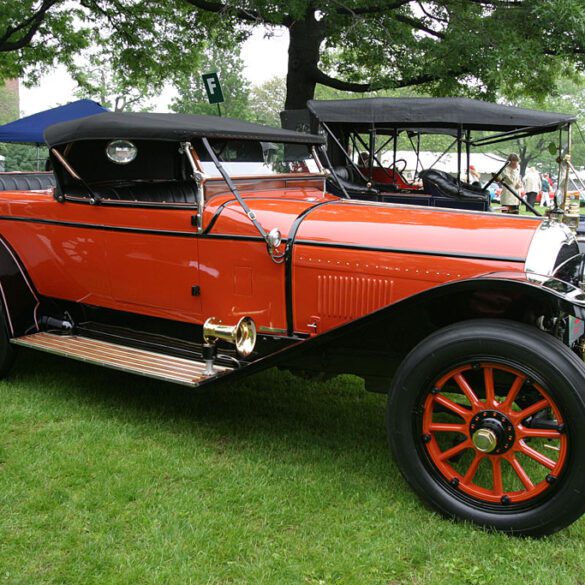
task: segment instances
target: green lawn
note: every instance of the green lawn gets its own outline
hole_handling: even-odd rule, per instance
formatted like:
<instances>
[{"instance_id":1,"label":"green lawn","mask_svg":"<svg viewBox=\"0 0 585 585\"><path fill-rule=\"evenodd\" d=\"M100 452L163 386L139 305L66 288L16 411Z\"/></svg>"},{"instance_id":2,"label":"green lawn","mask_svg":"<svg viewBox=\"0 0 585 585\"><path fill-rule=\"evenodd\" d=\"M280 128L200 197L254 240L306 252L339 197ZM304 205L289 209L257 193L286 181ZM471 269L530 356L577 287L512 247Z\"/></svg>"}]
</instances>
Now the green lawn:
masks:
<instances>
[{"instance_id":1,"label":"green lawn","mask_svg":"<svg viewBox=\"0 0 585 585\"><path fill-rule=\"evenodd\" d=\"M464 584L585 583L585 520L544 541L516 539L447 521L426 509L406 486L387 452L384 421L385 397L365 393L358 379L347 377L321 383L301 381L286 373L270 371L244 381L201 393L23 350L11 378L0 385L0 583L29 585L52 584L311 584Z\"/></svg>"}]
</instances>

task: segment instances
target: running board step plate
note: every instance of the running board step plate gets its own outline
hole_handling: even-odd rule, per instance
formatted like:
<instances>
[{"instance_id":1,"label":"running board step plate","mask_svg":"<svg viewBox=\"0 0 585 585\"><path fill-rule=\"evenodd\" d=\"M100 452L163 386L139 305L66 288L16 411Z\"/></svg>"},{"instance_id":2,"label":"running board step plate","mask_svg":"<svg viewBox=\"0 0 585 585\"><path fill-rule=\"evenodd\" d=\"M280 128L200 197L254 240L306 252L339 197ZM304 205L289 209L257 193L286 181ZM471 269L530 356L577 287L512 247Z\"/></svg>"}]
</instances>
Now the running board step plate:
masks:
<instances>
[{"instance_id":1,"label":"running board step plate","mask_svg":"<svg viewBox=\"0 0 585 585\"><path fill-rule=\"evenodd\" d=\"M230 373L234 368L215 365L216 374L210 377L204 375L205 362L181 358L75 335L59 335L43 332L12 339L13 344L35 349L93 364L157 379L194 387L203 382L216 378L220 375Z\"/></svg>"}]
</instances>

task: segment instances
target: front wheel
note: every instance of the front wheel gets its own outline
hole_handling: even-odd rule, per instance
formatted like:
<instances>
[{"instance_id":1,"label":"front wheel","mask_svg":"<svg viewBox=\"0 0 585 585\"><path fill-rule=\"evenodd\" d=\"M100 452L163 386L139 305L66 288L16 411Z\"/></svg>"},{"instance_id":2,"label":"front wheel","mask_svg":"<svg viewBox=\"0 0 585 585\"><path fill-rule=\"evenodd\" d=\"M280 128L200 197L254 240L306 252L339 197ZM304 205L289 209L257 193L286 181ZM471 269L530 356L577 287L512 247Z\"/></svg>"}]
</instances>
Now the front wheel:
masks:
<instances>
[{"instance_id":1,"label":"front wheel","mask_svg":"<svg viewBox=\"0 0 585 585\"><path fill-rule=\"evenodd\" d=\"M475 320L449 326L431 335L414 348L401 364L390 389L387 420L390 446L401 472L416 492L442 514L511 533L535 536L550 534L572 523L585 512L585 466L582 461L585 450L585 367L582 361L558 340L524 324L497 320Z\"/></svg>"}]
</instances>

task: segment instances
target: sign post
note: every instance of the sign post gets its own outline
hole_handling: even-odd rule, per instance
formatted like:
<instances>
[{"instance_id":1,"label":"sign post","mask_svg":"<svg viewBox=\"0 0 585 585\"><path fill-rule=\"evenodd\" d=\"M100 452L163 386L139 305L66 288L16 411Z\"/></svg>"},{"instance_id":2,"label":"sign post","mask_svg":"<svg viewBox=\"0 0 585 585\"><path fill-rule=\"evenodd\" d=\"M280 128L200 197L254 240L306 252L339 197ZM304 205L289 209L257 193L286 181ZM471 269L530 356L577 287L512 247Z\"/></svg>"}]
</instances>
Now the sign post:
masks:
<instances>
[{"instance_id":1,"label":"sign post","mask_svg":"<svg viewBox=\"0 0 585 585\"><path fill-rule=\"evenodd\" d=\"M218 112L219 116L221 116L220 104L225 102L217 72L212 73L207 73L202 75L202 78L208 98L210 104L217 104Z\"/></svg>"}]
</instances>

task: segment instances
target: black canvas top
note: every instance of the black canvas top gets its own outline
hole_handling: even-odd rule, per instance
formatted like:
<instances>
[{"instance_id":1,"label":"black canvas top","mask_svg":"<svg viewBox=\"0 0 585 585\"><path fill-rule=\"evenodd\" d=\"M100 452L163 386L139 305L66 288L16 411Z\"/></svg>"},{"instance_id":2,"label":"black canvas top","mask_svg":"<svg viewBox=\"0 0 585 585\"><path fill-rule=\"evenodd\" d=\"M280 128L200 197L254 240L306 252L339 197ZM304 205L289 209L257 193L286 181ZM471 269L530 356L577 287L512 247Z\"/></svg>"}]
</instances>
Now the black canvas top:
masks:
<instances>
[{"instance_id":1,"label":"black canvas top","mask_svg":"<svg viewBox=\"0 0 585 585\"><path fill-rule=\"evenodd\" d=\"M329 124L343 124L360 131L366 131L373 126L380 128L461 128L465 130L489 130L503 132L533 128L535 133L556 129L576 120L576 116L521 108L464 98L367 98L351 100L310 100L307 104L310 111L319 121Z\"/></svg>"},{"instance_id":2,"label":"black canvas top","mask_svg":"<svg viewBox=\"0 0 585 585\"><path fill-rule=\"evenodd\" d=\"M295 132L222 117L168 113L138 113L108 112L49 126L44 133L46 143L51 147L76 141L102 139L132 139L172 141L187 141L193 138L204 137L213 139L252 140L307 144L322 144L325 140L320 136Z\"/></svg>"}]
</instances>

